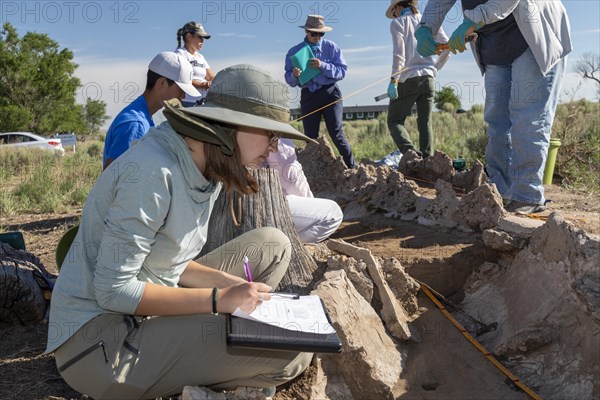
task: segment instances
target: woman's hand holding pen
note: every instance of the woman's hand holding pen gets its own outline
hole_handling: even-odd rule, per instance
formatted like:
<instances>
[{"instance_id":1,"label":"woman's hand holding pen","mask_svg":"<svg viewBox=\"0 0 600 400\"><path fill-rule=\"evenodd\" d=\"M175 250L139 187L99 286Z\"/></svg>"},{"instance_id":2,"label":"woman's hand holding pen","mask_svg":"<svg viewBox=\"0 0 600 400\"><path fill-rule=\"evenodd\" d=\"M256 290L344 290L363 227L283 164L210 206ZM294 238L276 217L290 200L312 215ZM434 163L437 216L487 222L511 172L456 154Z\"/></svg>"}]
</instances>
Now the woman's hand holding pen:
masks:
<instances>
[{"instance_id":1,"label":"woman's hand holding pen","mask_svg":"<svg viewBox=\"0 0 600 400\"><path fill-rule=\"evenodd\" d=\"M247 282L234 285L219 290L217 297L218 309L219 313L231 313L238 308L247 313L251 313L259 305L264 301L270 300L271 297L269 293L272 289L271 287L263 283L257 282Z\"/></svg>"}]
</instances>

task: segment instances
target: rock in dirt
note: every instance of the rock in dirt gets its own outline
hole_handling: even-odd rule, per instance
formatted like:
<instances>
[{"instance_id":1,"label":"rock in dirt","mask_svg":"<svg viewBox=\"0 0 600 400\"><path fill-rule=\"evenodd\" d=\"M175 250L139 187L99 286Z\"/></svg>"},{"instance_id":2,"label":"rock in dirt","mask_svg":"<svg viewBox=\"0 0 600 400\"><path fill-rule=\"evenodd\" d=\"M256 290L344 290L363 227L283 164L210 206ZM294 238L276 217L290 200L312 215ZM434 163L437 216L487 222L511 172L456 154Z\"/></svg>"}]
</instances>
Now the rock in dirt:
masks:
<instances>
[{"instance_id":1,"label":"rock in dirt","mask_svg":"<svg viewBox=\"0 0 600 400\"><path fill-rule=\"evenodd\" d=\"M343 270L345 271L348 278L351 281L355 288L367 302L371 304L373 299L373 282L370 278L367 271L367 267L364 262L355 260L354 258L341 255L337 255L329 258L327 265L328 265L328 271Z\"/></svg>"},{"instance_id":2,"label":"rock in dirt","mask_svg":"<svg viewBox=\"0 0 600 400\"><path fill-rule=\"evenodd\" d=\"M598 288L600 280L600 241L568 223L556 214L551 214L547 222L532 234L529 245L518 253L511 264L505 267L487 263L474 273L465 287L465 298L461 306L465 311L485 323L498 322L498 330L479 337L486 348L504 360L504 364L526 384L547 399L591 399L600 397L600 360L598 356L600 352L600 299Z\"/></svg>"},{"instance_id":3,"label":"rock in dirt","mask_svg":"<svg viewBox=\"0 0 600 400\"><path fill-rule=\"evenodd\" d=\"M310 387L310 394L307 400L348 400L353 398L352 393L344 381L342 376L334 374L327 375L323 370L321 356L317 355L315 359L316 375Z\"/></svg>"},{"instance_id":4,"label":"rock in dirt","mask_svg":"<svg viewBox=\"0 0 600 400\"><path fill-rule=\"evenodd\" d=\"M331 146L327 140L322 136L316 139L318 144L308 142L303 149L297 149L297 156L313 193L318 196L344 202L344 198L343 193L348 192L347 174L347 170L341 156L336 157Z\"/></svg>"},{"instance_id":5,"label":"rock in dirt","mask_svg":"<svg viewBox=\"0 0 600 400\"><path fill-rule=\"evenodd\" d=\"M468 193L482 185L487 181L487 177L484 171L484 167L482 163L478 160L476 160L473 166L470 170L457 172L452 178L452 186L455 187L464 189L464 193Z\"/></svg>"},{"instance_id":6,"label":"rock in dirt","mask_svg":"<svg viewBox=\"0 0 600 400\"><path fill-rule=\"evenodd\" d=\"M419 308L416 296L420 289L420 284L408 274L397 259L393 258L391 259L384 259L382 263L382 268L385 278L388 283L391 290L395 297L400 303L403 309L411 316L411 321L419 312Z\"/></svg>"},{"instance_id":7,"label":"rock in dirt","mask_svg":"<svg viewBox=\"0 0 600 400\"><path fill-rule=\"evenodd\" d=\"M341 376L355 399L393 399L397 395L393 391L399 380L403 369L403 356L396 348L394 343L387 333L379 317L375 311L355 289L343 270L327 272L312 293L320 296L326 304L335 328L343 343L343 350L341 354L321 355L323 370L327 376Z\"/></svg>"},{"instance_id":8,"label":"rock in dirt","mask_svg":"<svg viewBox=\"0 0 600 400\"><path fill-rule=\"evenodd\" d=\"M453 166L452 159L442 152L436 150L433 156L424 159L412 150L408 150L401 159L399 165L399 171L409 179L415 178L431 182L436 182L439 178L450 183L455 173Z\"/></svg>"},{"instance_id":9,"label":"rock in dirt","mask_svg":"<svg viewBox=\"0 0 600 400\"><path fill-rule=\"evenodd\" d=\"M482 235L482 240L487 247L503 252L510 252L519 250L525 247L527 240L523 237L514 234L512 235L508 232L495 229L486 229Z\"/></svg>"},{"instance_id":10,"label":"rock in dirt","mask_svg":"<svg viewBox=\"0 0 600 400\"><path fill-rule=\"evenodd\" d=\"M382 304L381 315L391 333L398 339L407 340L411 338L412 334L409 328L408 323L413 319L398 301L391 290L386 280L379 262L368 249L358 247L350 244L342 240L329 240L327 244L329 248L342 254L350 256L357 260L361 260L366 264L369 275L377 288L378 294Z\"/></svg>"},{"instance_id":11,"label":"rock in dirt","mask_svg":"<svg viewBox=\"0 0 600 400\"><path fill-rule=\"evenodd\" d=\"M502 205L502 199L495 186L496 185L486 183L473 191L463 196L453 215L454 221L465 228L483 231L483 230L496 227L501 218L507 214Z\"/></svg>"},{"instance_id":12,"label":"rock in dirt","mask_svg":"<svg viewBox=\"0 0 600 400\"><path fill-rule=\"evenodd\" d=\"M182 400L267 400L271 397L266 397L261 388L249 387L239 387L234 390L222 392L216 392L206 387L192 386L186 386L180 398Z\"/></svg>"},{"instance_id":13,"label":"rock in dirt","mask_svg":"<svg viewBox=\"0 0 600 400\"><path fill-rule=\"evenodd\" d=\"M457 196L453 188L451 183L442 180L438 180L435 184L436 196L428 205L423 212L418 218L419 223L423 225L440 225L452 228L458 224L453 219L453 215L460 201Z\"/></svg>"}]
</instances>

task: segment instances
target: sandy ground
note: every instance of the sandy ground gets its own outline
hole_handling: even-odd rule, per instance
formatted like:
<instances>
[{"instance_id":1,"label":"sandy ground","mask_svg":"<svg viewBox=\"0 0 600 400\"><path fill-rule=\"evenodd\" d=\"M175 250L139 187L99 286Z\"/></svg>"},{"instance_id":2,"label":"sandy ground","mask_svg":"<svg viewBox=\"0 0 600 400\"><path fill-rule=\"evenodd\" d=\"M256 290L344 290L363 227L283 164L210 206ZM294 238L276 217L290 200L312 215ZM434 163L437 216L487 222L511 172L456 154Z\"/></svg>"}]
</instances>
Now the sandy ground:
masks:
<instances>
[{"instance_id":1,"label":"sandy ground","mask_svg":"<svg viewBox=\"0 0 600 400\"><path fill-rule=\"evenodd\" d=\"M449 265L460 254L469 254L467 261L478 264L481 260L481 243L478 235L459 233L445 229L424 227L414 223L390 219L380 215L373 215L363 220L345 223L333 236L370 249L376 255L383 257L397 257L404 266L410 266L409 273L427 271L426 267L443 261ZM47 324L42 323L32 326L0 326L0 399L78 399L82 396L69 388L59 376L52 355L42 355L45 345ZM414 389L405 398L441 399L446 398L519 398L520 394L516 392L505 383L503 377L492 370L488 370L487 361L482 359L467 346L435 341L431 345L436 348L428 355L420 350L414 353L414 367L410 373L423 375L423 386L427 388L426 378L428 373L444 377L445 385L434 391ZM62 234L70 227L77 223L81 212L80 208L58 214L24 215L16 217L1 218L0 224L5 231L19 230L24 233L27 250L38 257L50 272L55 273L54 249ZM555 186L547 187L548 210L541 214L542 218L555 210L574 224L593 234L600 234L600 203L597 196L565 190ZM309 370L298 380L289 385L276 395L275 399L302 398L307 393L314 371ZM423 306L431 310L423 316L422 324L433 324L437 327L444 323L425 298L420 300ZM457 279L457 286L470 270L463 267L449 272ZM468 353L457 367L455 358L458 347L461 354ZM482 380L486 382L490 390L482 390ZM465 265L464 257L456 265Z\"/></svg>"}]
</instances>

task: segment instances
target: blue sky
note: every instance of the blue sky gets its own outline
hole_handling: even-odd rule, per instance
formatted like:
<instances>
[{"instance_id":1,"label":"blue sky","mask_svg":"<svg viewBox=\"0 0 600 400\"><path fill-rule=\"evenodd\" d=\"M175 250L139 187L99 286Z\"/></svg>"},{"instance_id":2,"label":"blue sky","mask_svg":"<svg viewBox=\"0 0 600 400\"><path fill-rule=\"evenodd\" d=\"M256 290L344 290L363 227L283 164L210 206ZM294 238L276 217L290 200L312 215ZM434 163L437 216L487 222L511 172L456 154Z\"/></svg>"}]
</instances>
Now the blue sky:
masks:
<instances>
[{"instance_id":1,"label":"blue sky","mask_svg":"<svg viewBox=\"0 0 600 400\"><path fill-rule=\"evenodd\" d=\"M77 97L81 100L86 97L104 100L107 104L107 112L112 117L143 91L148 62L159 52L176 49L176 30L187 22L193 20L201 22L213 37L205 43L203 53L215 72L229 65L240 63L250 63L263 67L283 81L284 56L290 47L303 39L304 33L298 26L304 24L307 14L323 14L327 24L335 29L325 36L340 45L349 66L347 77L340 84L347 105L375 104L373 97L385 92L391 68L391 41L389 31L390 20L383 15L390 1L100 1L4 1L0 3L0 20L16 27L21 35L28 31L47 33L63 47L71 49L79 66L76 74L83 81ZM570 18L575 49L571 54L561 101L583 97L595 100L597 92L593 83L589 80L576 90L581 79L573 71L574 62L586 52L600 53L600 2L593 0L563 0ZM483 80L469 51L452 57L438 75L438 89L450 85L459 94L464 108L483 103ZM443 26L449 36L463 19L457 4L448 15ZM348 95L379 81L383 81L355 95ZM297 91L292 90L291 99L298 98Z\"/></svg>"}]
</instances>

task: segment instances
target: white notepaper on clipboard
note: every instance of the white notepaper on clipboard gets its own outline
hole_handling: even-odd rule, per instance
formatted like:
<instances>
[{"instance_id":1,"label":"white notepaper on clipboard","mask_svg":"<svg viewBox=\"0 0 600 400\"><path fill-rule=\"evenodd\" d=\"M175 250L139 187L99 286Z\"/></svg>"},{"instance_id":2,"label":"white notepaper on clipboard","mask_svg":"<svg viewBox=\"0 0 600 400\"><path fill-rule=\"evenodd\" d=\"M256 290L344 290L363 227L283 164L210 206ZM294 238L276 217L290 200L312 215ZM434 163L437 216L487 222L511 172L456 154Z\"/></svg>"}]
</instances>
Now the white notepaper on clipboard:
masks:
<instances>
[{"instance_id":1,"label":"white notepaper on clipboard","mask_svg":"<svg viewBox=\"0 0 600 400\"><path fill-rule=\"evenodd\" d=\"M238 308L231 314L237 317L256 321L286 329L296 331L319 334L326 334L335 333L335 331L329 322L321 301L317 295L301 296L294 298L291 296L278 296L274 293L270 301L265 301L260 305L250 314L245 313Z\"/></svg>"}]
</instances>

